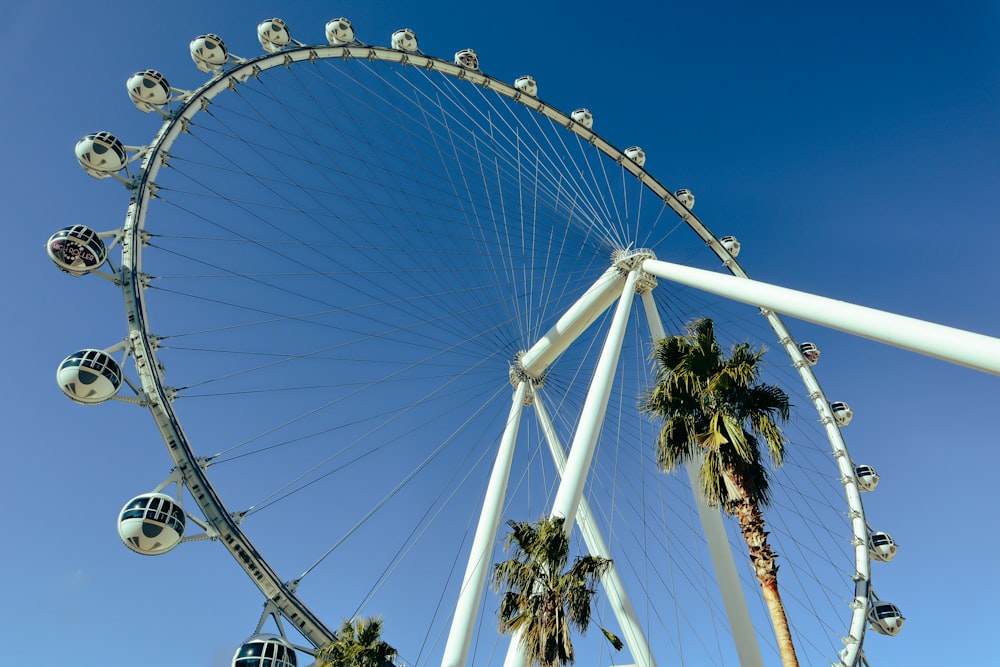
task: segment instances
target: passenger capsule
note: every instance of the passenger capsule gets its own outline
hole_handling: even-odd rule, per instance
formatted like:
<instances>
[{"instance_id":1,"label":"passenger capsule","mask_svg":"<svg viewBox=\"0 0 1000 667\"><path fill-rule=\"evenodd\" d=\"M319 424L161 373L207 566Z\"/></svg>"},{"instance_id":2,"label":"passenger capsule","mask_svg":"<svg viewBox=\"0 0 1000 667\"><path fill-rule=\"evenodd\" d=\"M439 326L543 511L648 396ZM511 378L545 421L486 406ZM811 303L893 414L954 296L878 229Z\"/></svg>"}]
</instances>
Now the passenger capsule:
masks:
<instances>
[{"instance_id":1,"label":"passenger capsule","mask_svg":"<svg viewBox=\"0 0 1000 667\"><path fill-rule=\"evenodd\" d=\"M853 417L853 411L845 402L832 402L830 407L837 425L843 427L848 425L851 421Z\"/></svg>"},{"instance_id":2,"label":"passenger capsule","mask_svg":"<svg viewBox=\"0 0 1000 667\"><path fill-rule=\"evenodd\" d=\"M588 129L592 129L594 120L592 113L587 108L580 108L575 110L571 114L571 118L576 122Z\"/></svg>"},{"instance_id":3,"label":"passenger capsule","mask_svg":"<svg viewBox=\"0 0 1000 667\"><path fill-rule=\"evenodd\" d=\"M625 155L639 166L642 167L645 163L646 159L646 155L642 148L638 146L633 146L625 149Z\"/></svg>"},{"instance_id":4,"label":"passenger capsule","mask_svg":"<svg viewBox=\"0 0 1000 667\"><path fill-rule=\"evenodd\" d=\"M120 365L107 353L98 349L84 349L74 353L62 361L57 370L57 382L60 388L68 397L77 402L87 404L96 404L113 398L120 389L123 379Z\"/></svg>"},{"instance_id":5,"label":"passenger capsule","mask_svg":"<svg viewBox=\"0 0 1000 667\"><path fill-rule=\"evenodd\" d=\"M252 637L241 645L234 656L232 662L232 667L296 667L297 663L296 655L290 644L280 636L268 634L260 634Z\"/></svg>"},{"instance_id":6,"label":"passenger capsule","mask_svg":"<svg viewBox=\"0 0 1000 667\"><path fill-rule=\"evenodd\" d=\"M877 487L880 477L874 468L869 465L860 465L855 467L855 473L858 483L859 490L865 492L871 492Z\"/></svg>"},{"instance_id":7,"label":"passenger capsule","mask_svg":"<svg viewBox=\"0 0 1000 667\"><path fill-rule=\"evenodd\" d=\"M872 629L884 635L894 636L899 633L905 621L905 619L896 605L886 602L876 601L870 607L867 614L867 619L871 625Z\"/></svg>"},{"instance_id":8,"label":"passenger capsule","mask_svg":"<svg viewBox=\"0 0 1000 667\"><path fill-rule=\"evenodd\" d=\"M96 178L101 179L111 176L122 170L126 166L128 159L124 145L117 137L109 132L99 132L87 135L76 144L75 153L78 161L87 173Z\"/></svg>"},{"instance_id":9,"label":"passenger capsule","mask_svg":"<svg viewBox=\"0 0 1000 667\"><path fill-rule=\"evenodd\" d=\"M228 57L228 50L220 36L213 34L205 34L197 37L190 43L190 52L193 60L200 71L210 73L226 64Z\"/></svg>"},{"instance_id":10,"label":"passenger capsule","mask_svg":"<svg viewBox=\"0 0 1000 667\"><path fill-rule=\"evenodd\" d=\"M161 493L150 493L137 496L129 501L121 510L118 521L118 533L124 544L131 550L143 555L159 555L171 550L179 544L184 534L186 519L183 509L172 497Z\"/></svg>"},{"instance_id":11,"label":"passenger capsule","mask_svg":"<svg viewBox=\"0 0 1000 667\"><path fill-rule=\"evenodd\" d=\"M674 193L674 197L689 210L692 210L695 202L695 198L692 192L687 189L679 189Z\"/></svg>"},{"instance_id":12,"label":"passenger capsule","mask_svg":"<svg viewBox=\"0 0 1000 667\"><path fill-rule=\"evenodd\" d=\"M355 41L355 31L350 21L345 18L337 18L326 23L325 32L329 44L333 46L345 46Z\"/></svg>"},{"instance_id":13,"label":"passenger capsule","mask_svg":"<svg viewBox=\"0 0 1000 667\"><path fill-rule=\"evenodd\" d=\"M108 251L104 242L93 229L83 225L74 225L58 231L49 238L46 247L49 258L63 271L75 276L81 276L100 267L106 260Z\"/></svg>"},{"instance_id":14,"label":"passenger capsule","mask_svg":"<svg viewBox=\"0 0 1000 667\"><path fill-rule=\"evenodd\" d=\"M464 49L455 53L454 59L454 63L467 69L478 71L480 67L478 56L473 49Z\"/></svg>"},{"instance_id":15,"label":"passenger capsule","mask_svg":"<svg viewBox=\"0 0 1000 667\"><path fill-rule=\"evenodd\" d=\"M168 104L171 98L171 90L166 78L159 72L151 69L135 73L126 82L128 93L131 99L138 109L147 113L154 109Z\"/></svg>"},{"instance_id":16,"label":"passenger capsule","mask_svg":"<svg viewBox=\"0 0 1000 667\"><path fill-rule=\"evenodd\" d=\"M738 256L741 248L740 242L733 236L725 236L720 239L720 243L727 251L734 258Z\"/></svg>"},{"instance_id":17,"label":"passenger capsule","mask_svg":"<svg viewBox=\"0 0 1000 667\"><path fill-rule=\"evenodd\" d=\"M391 37L391 47L394 49L409 52L416 52L418 48L417 38L413 30L408 28L404 28L394 32Z\"/></svg>"},{"instance_id":18,"label":"passenger capsule","mask_svg":"<svg viewBox=\"0 0 1000 667\"><path fill-rule=\"evenodd\" d=\"M813 342L804 342L799 345L799 349L806 361L810 366L814 366L818 362L821 353L818 347Z\"/></svg>"},{"instance_id":19,"label":"passenger capsule","mask_svg":"<svg viewBox=\"0 0 1000 667\"><path fill-rule=\"evenodd\" d=\"M533 97L537 97L537 82L533 77L526 75L516 79L514 83L516 89L525 94Z\"/></svg>"},{"instance_id":20,"label":"passenger capsule","mask_svg":"<svg viewBox=\"0 0 1000 667\"><path fill-rule=\"evenodd\" d=\"M257 27L257 33L259 41L262 47L266 52L273 53L280 51L290 43L291 39L290 32L286 23L281 18L273 18L261 22Z\"/></svg>"},{"instance_id":21,"label":"passenger capsule","mask_svg":"<svg viewBox=\"0 0 1000 667\"><path fill-rule=\"evenodd\" d=\"M868 547L869 553L872 559L882 562L888 562L892 560L898 550L898 546L890 535L884 532L880 532L876 531L869 534L868 541Z\"/></svg>"}]
</instances>

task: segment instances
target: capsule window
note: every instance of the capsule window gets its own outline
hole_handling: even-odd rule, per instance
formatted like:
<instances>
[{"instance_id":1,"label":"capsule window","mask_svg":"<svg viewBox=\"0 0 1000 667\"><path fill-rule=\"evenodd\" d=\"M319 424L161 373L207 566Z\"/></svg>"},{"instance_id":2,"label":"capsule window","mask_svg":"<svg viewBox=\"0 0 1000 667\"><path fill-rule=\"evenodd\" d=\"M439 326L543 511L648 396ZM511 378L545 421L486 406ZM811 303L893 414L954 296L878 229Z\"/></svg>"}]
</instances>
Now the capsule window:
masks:
<instances>
[{"instance_id":1,"label":"capsule window","mask_svg":"<svg viewBox=\"0 0 1000 667\"><path fill-rule=\"evenodd\" d=\"M238 657L251 657L260 656L263 646L260 642L251 642L244 645L240 651Z\"/></svg>"}]
</instances>

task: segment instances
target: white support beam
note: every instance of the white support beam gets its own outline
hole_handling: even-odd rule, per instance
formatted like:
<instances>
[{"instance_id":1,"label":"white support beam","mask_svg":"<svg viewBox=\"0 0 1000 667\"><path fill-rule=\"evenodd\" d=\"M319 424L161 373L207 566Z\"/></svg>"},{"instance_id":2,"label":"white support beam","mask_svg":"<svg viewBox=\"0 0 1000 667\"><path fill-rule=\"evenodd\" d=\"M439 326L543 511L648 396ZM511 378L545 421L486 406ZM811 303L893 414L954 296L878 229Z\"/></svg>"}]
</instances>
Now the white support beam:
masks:
<instances>
[{"instance_id":1,"label":"white support beam","mask_svg":"<svg viewBox=\"0 0 1000 667\"><path fill-rule=\"evenodd\" d=\"M618 303L588 391L567 460L565 471L554 500L551 515L564 517L567 526L571 527L580 501L606 411L633 300L638 272L632 270L628 275Z\"/></svg>"},{"instance_id":2,"label":"white support beam","mask_svg":"<svg viewBox=\"0 0 1000 667\"><path fill-rule=\"evenodd\" d=\"M656 667L656 662L632 604L612 558L608 547L594 519L586 498L581 498L577 513L576 520L588 550L591 555L612 560L611 566L602 578L602 582L611 606L622 632L624 641L633 657L635 667ZM544 405L540 391L536 391L533 404L558 473L562 476L566 463L566 456L553 424Z\"/></svg>"},{"instance_id":3,"label":"white support beam","mask_svg":"<svg viewBox=\"0 0 1000 667\"><path fill-rule=\"evenodd\" d=\"M483 595L494 542L498 529L512 464L514 450L528 387L526 381L520 381L514 393L510 411L489 481L483 506L474 539L442 661L442 667L464 667L467 662L479 606Z\"/></svg>"},{"instance_id":4,"label":"white support beam","mask_svg":"<svg viewBox=\"0 0 1000 667\"><path fill-rule=\"evenodd\" d=\"M759 306L797 318L996 375L1000 375L1000 339L833 299L743 278L655 260L645 260L641 268L653 275L738 301Z\"/></svg>"},{"instance_id":5,"label":"white support beam","mask_svg":"<svg viewBox=\"0 0 1000 667\"><path fill-rule=\"evenodd\" d=\"M586 397L562 478L554 500L551 515L564 518L566 526L571 527L574 523L578 506L582 497L584 484L590 467L601 426L603 422L634 296L638 272L633 270L628 273L624 287L620 292L620 297ZM508 648L503 667L524 667L526 662L519 634L515 633ZM610 275L606 273L602 280Z\"/></svg>"}]
</instances>

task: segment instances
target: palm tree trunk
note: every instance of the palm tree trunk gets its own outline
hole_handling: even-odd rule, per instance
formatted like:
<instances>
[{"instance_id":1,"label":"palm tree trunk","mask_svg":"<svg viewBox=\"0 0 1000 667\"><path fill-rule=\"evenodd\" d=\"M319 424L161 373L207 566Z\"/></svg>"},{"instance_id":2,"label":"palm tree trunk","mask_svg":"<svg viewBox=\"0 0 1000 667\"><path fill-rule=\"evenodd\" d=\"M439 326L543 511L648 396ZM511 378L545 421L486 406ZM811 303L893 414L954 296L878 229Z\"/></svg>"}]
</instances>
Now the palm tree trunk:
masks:
<instances>
[{"instance_id":1,"label":"palm tree trunk","mask_svg":"<svg viewBox=\"0 0 1000 667\"><path fill-rule=\"evenodd\" d=\"M777 554L770 548L762 512L759 506L745 496L736 504L735 511L754 568L755 574L761 585L763 594L770 616L782 662L783 667L799 667L786 615L777 584Z\"/></svg>"}]
</instances>

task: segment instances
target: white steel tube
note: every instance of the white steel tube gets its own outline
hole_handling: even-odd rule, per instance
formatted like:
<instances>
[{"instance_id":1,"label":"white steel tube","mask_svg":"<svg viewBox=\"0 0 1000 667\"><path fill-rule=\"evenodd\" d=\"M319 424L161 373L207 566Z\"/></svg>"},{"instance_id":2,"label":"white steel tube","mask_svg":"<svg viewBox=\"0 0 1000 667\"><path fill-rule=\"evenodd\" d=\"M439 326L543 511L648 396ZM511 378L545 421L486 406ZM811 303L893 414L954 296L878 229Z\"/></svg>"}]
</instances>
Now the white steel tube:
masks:
<instances>
[{"instance_id":1,"label":"white steel tube","mask_svg":"<svg viewBox=\"0 0 1000 667\"><path fill-rule=\"evenodd\" d=\"M617 621L637 667L656 667L656 663L635 611L612 558L612 564L601 580L607 594ZM610 551L599 529L594 520L586 498L581 498L576 519L585 543L590 554L599 557L611 559ZM567 464L564 450L541 398L540 392L536 389L533 404L558 472L561 477Z\"/></svg>"},{"instance_id":2,"label":"white steel tube","mask_svg":"<svg viewBox=\"0 0 1000 667\"><path fill-rule=\"evenodd\" d=\"M728 539L720 510L709 506L700 490L699 469L700 461L688 461L685 466L720 592L741 667L764 667L763 659L733 555ZM655 340L667 337L651 291L641 296L651 336Z\"/></svg>"},{"instance_id":3,"label":"white steel tube","mask_svg":"<svg viewBox=\"0 0 1000 667\"><path fill-rule=\"evenodd\" d=\"M797 318L1000 376L1000 339L900 315L752 280L655 260L645 260L642 269L653 275L746 303L770 309Z\"/></svg>"},{"instance_id":4,"label":"white steel tube","mask_svg":"<svg viewBox=\"0 0 1000 667\"><path fill-rule=\"evenodd\" d=\"M603 422L635 292L635 286L638 275L636 271L631 271L628 275L614 314L606 340L597 363L567 460L565 471L553 502L552 515L564 517L567 526L572 526L595 449L600 429Z\"/></svg>"},{"instance_id":5,"label":"white steel tube","mask_svg":"<svg viewBox=\"0 0 1000 667\"><path fill-rule=\"evenodd\" d=\"M551 515L564 517L566 526L572 527L596 444L598 432L603 421L634 295L637 272L632 270L627 277L603 348L583 407L564 473L555 498ZM524 667L526 663L519 633L515 633L505 658L504 667Z\"/></svg>"},{"instance_id":6,"label":"white steel tube","mask_svg":"<svg viewBox=\"0 0 1000 667\"><path fill-rule=\"evenodd\" d=\"M527 351L520 358L521 369L530 377L538 378L554 360L613 303L621 292L624 277L619 269L611 266L566 312L548 332Z\"/></svg>"},{"instance_id":7,"label":"white steel tube","mask_svg":"<svg viewBox=\"0 0 1000 667\"><path fill-rule=\"evenodd\" d=\"M483 595L489 562L500 519L512 464L514 447L516 442L528 384L521 380L514 393L511 408L488 485L481 514L475 535L460 593L442 660L442 667L464 667L467 661L479 605Z\"/></svg>"}]
</instances>

